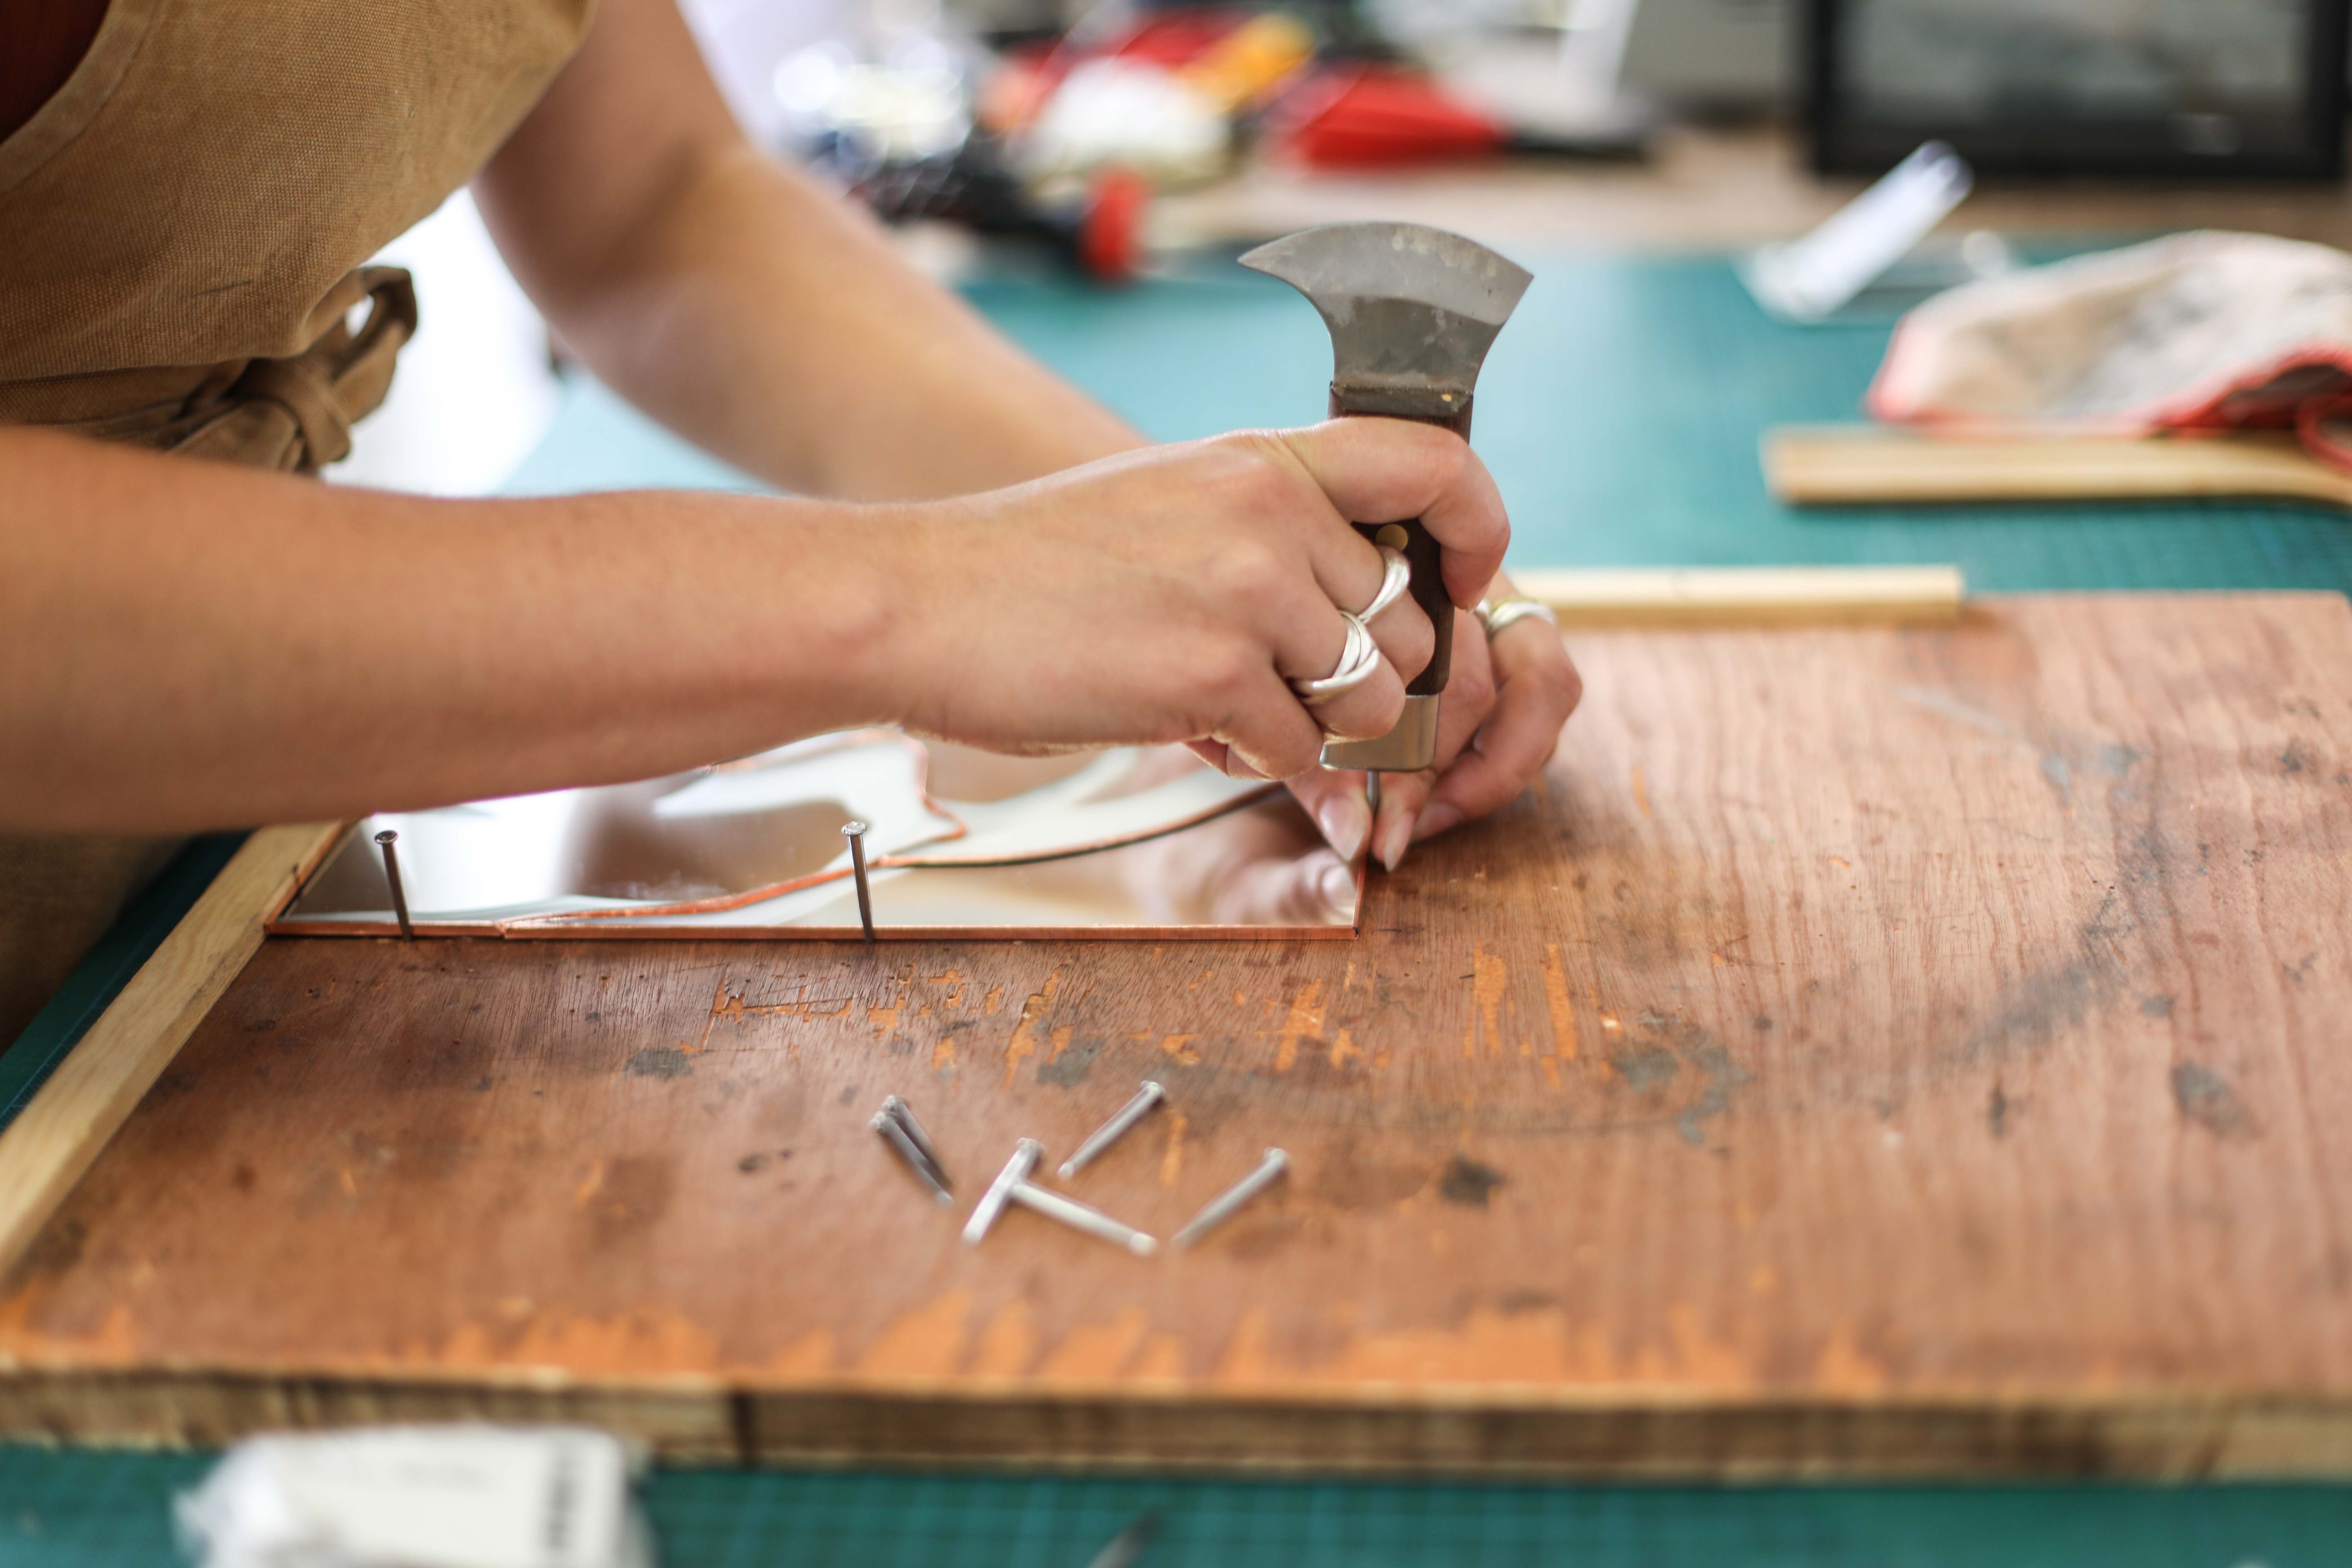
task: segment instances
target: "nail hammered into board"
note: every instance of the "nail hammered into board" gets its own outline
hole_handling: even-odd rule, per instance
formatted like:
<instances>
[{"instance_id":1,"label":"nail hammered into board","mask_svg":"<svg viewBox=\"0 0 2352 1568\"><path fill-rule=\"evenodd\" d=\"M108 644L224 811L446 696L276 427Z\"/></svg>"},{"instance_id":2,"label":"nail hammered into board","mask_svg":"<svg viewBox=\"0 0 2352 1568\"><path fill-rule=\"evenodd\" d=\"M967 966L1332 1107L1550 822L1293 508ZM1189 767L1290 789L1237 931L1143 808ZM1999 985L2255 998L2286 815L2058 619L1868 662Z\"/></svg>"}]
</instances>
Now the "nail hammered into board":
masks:
<instances>
[{"instance_id":1,"label":"nail hammered into board","mask_svg":"<svg viewBox=\"0 0 2352 1568\"><path fill-rule=\"evenodd\" d=\"M397 831L386 829L374 835L374 842L380 847L390 891L391 900L401 938L404 941L414 940L414 931L396 855Z\"/></svg>"},{"instance_id":2,"label":"nail hammered into board","mask_svg":"<svg viewBox=\"0 0 2352 1568\"><path fill-rule=\"evenodd\" d=\"M863 840L870 826L863 821L853 820L844 825L841 831L849 843L858 907L864 941L871 945L876 940L876 931L872 914L870 886Z\"/></svg>"},{"instance_id":3,"label":"nail hammered into board","mask_svg":"<svg viewBox=\"0 0 2352 1568\"><path fill-rule=\"evenodd\" d=\"M1286 1151L1276 1148L1267 1148L1258 1166L1208 1205L1171 1239L1176 1247L1188 1247L1231 1216L1286 1172L1290 1160Z\"/></svg>"},{"instance_id":4,"label":"nail hammered into board","mask_svg":"<svg viewBox=\"0 0 2352 1568\"><path fill-rule=\"evenodd\" d=\"M1100 1154L1167 1098L1163 1087L1155 1080L1143 1080L1136 1095L1081 1143L1075 1152L1059 1166L1059 1175L1066 1181Z\"/></svg>"}]
</instances>

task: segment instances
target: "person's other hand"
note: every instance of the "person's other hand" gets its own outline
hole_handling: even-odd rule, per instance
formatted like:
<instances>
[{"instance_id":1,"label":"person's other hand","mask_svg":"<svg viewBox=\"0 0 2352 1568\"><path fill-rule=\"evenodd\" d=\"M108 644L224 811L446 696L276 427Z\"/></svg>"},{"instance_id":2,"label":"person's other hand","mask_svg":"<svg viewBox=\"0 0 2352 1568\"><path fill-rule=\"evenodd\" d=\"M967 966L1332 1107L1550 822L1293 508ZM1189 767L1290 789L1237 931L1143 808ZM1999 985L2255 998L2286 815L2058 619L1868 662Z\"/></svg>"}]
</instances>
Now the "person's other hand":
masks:
<instances>
[{"instance_id":1,"label":"person's other hand","mask_svg":"<svg viewBox=\"0 0 2352 1568\"><path fill-rule=\"evenodd\" d=\"M1289 785L1342 857L1350 858L1367 841L1387 869L1395 869L1410 844L1497 809L1517 796L1553 756L1563 726L1581 697L1581 683L1556 627L1538 616L1523 616L1490 640L1475 614L1455 616L1453 667L1441 706L1437 760L1431 771L1383 774L1378 822L1370 811L1364 774L1359 772L1318 772L1296 777ZM1499 576L1487 590L1487 596L1502 599L1516 592Z\"/></svg>"},{"instance_id":2,"label":"person's other hand","mask_svg":"<svg viewBox=\"0 0 2352 1568\"><path fill-rule=\"evenodd\" d=\"M889 598L878 647L877 701L887 717L919 732L1008 752L1182 741L1233 773L1286 779L1314 768L1325 739L1385 734L1402 712L1403 684L1425 664L1433 641L1429 619L1407 598L1383 613L1372 629L1385 659L1368 680L1313 709L1289 685L1333 674L1346 646L1345 608L1359 611L1376 596L1386 569L1380 552L1349 524L1419 518L1439 542L1449 595L1466 607L1497 572L1509 535L1503 506L1486 468L1456 436L1412 422L1355 417L1294 431L1242 434L1123 454L1010 489L887 510L873 521Z\"/></svg>"}]
</instances>

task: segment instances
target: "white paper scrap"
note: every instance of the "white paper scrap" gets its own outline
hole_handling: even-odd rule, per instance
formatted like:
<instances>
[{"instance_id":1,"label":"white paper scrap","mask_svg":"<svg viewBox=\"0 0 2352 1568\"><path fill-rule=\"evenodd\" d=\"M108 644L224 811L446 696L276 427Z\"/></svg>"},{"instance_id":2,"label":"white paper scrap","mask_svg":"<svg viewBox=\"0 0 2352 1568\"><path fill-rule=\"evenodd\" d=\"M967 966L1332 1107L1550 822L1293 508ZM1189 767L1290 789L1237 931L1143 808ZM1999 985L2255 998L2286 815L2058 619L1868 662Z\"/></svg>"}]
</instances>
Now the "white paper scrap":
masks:
<instances>
[{"instance_id":1,"label":"white paper scrap","mask_svg":"<svg viewBox=\"0 0 2352 1568\"><path fill-rule=\"evenodd\" d=\"M611 1434L580 1427L511 1428L469 1424L254 1437L234 1447L197 1489L176 1500L177 1523L205 1568L650 1568L650 1543L630 1503L631 1452Z\"/></svg>"}]
</instances>

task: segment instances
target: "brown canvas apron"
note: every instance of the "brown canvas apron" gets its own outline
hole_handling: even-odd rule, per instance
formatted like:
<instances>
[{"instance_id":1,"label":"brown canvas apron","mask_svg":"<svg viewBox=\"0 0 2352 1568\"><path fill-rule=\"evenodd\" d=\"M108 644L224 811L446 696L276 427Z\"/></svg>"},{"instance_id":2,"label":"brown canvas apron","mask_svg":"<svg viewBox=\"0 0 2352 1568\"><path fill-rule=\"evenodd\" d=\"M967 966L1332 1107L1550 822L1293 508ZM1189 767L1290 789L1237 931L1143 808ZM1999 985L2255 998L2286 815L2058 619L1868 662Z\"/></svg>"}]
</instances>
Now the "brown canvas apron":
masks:
<instances>
[{"instance_id":1,"label":"brown canvas apron","mask_svg":"<svg viewBox=\"0 0 2352 1568\"><path fill-rule=\"evenodd\" d=\"M351 424L380 403L417 313L406 274L361 264L470 178L519 122L583 37L592 0L115 0L85 56L60 90L0 146L0 424L41 425L192 456L309 473L348 454ZM178 840L0 835L0 1048L12 1039Z\"/></svg>"}]
</instances>

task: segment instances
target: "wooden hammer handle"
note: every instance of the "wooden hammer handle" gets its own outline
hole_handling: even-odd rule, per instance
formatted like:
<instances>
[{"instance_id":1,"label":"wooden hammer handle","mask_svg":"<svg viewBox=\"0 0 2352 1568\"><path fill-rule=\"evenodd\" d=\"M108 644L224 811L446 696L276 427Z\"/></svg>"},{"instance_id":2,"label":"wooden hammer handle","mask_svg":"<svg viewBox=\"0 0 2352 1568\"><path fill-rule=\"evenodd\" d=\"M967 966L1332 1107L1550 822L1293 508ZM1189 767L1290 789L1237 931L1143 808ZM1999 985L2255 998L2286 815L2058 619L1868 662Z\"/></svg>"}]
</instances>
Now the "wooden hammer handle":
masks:
<instances>
[{"instance_id":1,"label":"wooden hammer handle","mask_svg":"<svg viewBox=\"0 0 2352 1568\"><path fill-rule=\"evenodd\" d=\"M1444 692L1450 678L1454 608L1444 583L1441 547L1417 517L1399 523L1353 524L1365 538L1377 542L1385 530L1402 527L1405 536L1402 552L1411 569L1410 595L1430 619L1436 637L1430 662L1406 687L1409 696L1432 696ZM1416 422L1436 425L1468 439L1472 416L1472 400L1465 399L1460 411L1447 417L1417 417ZM1331 395L1329 412L1335 417L1366 412L1344 406L1337 390ZM1379 417L1414 417L1383 412Z\"/></svg>"}]
</instances>

